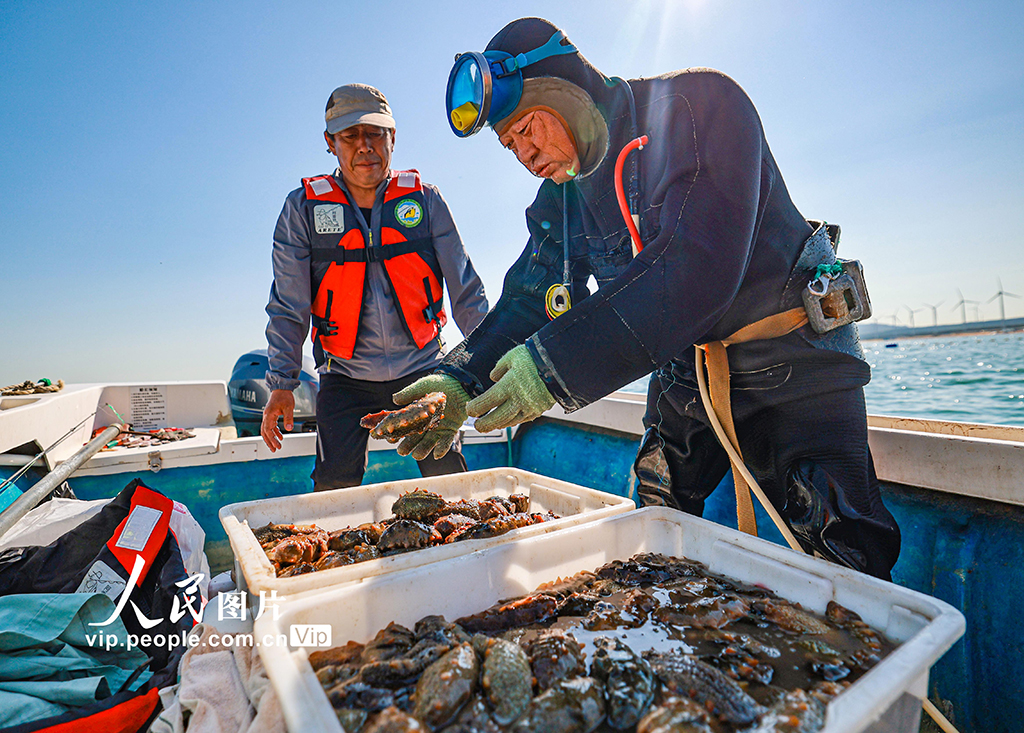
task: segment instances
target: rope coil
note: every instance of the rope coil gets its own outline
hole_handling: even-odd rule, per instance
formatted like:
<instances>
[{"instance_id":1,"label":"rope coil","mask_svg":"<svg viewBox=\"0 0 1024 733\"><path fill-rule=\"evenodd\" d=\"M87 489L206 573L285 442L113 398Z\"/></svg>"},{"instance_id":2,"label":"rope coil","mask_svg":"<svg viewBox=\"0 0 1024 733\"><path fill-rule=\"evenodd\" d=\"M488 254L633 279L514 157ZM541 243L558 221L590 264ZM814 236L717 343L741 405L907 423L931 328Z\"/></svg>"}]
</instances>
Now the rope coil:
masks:
<instances>
[{"instance_id":1,"label":"rope coil","mask_svg":"<svg viewBox=\"0 0 1024 733\"><path fill-rule=\"evenodd\" d=\"M60 391L64 386L63 380L58 380L54 384L48 379L42 379L35 383L28 379L22 383L0 388L0 396L16 396L36 394L54 393Z\"/></svg>"}]
</instances>

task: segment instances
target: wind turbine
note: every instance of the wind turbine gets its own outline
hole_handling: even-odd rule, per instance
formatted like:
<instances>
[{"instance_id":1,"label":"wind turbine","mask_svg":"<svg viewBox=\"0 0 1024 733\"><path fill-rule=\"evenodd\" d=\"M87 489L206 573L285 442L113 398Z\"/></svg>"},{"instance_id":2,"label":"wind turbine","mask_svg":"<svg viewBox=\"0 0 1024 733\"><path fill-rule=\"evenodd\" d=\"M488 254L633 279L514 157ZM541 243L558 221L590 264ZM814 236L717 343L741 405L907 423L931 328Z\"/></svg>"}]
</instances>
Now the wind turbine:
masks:
<instances>
[{"instance_id":1,"label":"wind turbine","mask_svg":"<svg viewBox=\"0 0 1024 733\"><path fill-rule=\"evenodd\" d=\"M933 314L933 326L937 326L937 307L945 301L941 301L937 304L933 305L925 303L923 304L932 310Z\"/></svg>"},{"instance_id":2,"label":"wind turbine","mask_svg":"<svg viewBox=\"0 0 1024 733\"><path fill-rule=\"evenodd\" d=\"M959 288L957 288L956 291L958 295L959 299L957 303L952 306L952 310L955 310L956 308L960 308L962 317L962 323L967 323L966 315L966 311L965 304L969 301L965 301L965 300Z\"/></svg>"},{"instance_id":3,"label":"wind turbine","mask_svg":"<svg viewBox=\"0 0 1024 733\"><path fill-rule=\"evenodd\" d=\"M898 307L891 315L890 317L892 320L894 326L902 324L898 317L898 314L900 310Z\"/></svg>"},{"instance_id":4,"label":"wind turbine","mask_svg":"<svg viewBox=\"0 0 1024 733\"><path fill-rule=\"evenodd\" d=\"M904 305L903 307L909 314L909 324L910 328L915 328L914 315L917 312L919 312L924 309L913 309L908 306Z\"/></svg>"},{"instance_id":5,"label":"wind turbine","mask_svg":"<svg viewBox=\"0 0 1024 733\"><path fill-rule=\"evenodd\" d=\"M1019 299L1021 296L1004 291L1001 283L1001 279L997 278L997 281L999 289L997 293L988 301L985 303L990 303L997 299L998 297L1000 305L1000 320L1005 322L1004 296L1014 297Z\"/></svg>"}]
</instances>

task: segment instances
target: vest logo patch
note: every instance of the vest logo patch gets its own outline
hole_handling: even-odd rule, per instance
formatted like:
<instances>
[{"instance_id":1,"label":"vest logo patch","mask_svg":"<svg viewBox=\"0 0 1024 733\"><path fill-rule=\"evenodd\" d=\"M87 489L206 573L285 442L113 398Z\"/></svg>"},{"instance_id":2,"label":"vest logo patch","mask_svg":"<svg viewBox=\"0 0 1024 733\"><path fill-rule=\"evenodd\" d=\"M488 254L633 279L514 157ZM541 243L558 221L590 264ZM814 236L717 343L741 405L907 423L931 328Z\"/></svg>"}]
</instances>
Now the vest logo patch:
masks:
<instances>
[{"instance_id":1,"label":"vest logo patch","mask_svg":"<svg viewBox=\"0 0 1024 733\"><path fill-rule=\"evenodd\" d=\"M344 230L344 211L341 204L323 204L314 206L314 211L315 231L319 234L327 234L342 233Z\"/></svg>"},{"instance_id":2,"label":"vest logo patch","mask_svg":"<svg viewBox=\"0 0 1024 733\"><path fill-rule=\"evenodd\" d=\"M410 199L404 199L397 204L395 208L395 215L398 222L405 227L410 228L417 226L422 220L423 216L423 209L417 201Z\"/></svg>"}]
</instances>

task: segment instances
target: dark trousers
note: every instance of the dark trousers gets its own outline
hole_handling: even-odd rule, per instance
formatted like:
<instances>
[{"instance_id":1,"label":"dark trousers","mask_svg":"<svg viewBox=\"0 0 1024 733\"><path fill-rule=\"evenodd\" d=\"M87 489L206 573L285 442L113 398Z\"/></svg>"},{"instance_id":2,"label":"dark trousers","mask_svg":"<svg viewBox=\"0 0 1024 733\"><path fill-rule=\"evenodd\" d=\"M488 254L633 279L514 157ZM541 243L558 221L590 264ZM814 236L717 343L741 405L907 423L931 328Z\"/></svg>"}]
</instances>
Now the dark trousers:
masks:
<instances>
[{"instance_id":1,"label":"dark trousers","mask_svg":"<svg viewBox=\"0 0 1024 733\"><path fill-rule=\"evenodd\" d=\"M397 409L392 399L393 394L430 372L422 371L396 380L381 382L358 380L335 374L321 374L317 405L317 454L312 477L316 491L355 486L362 482L367 463L369 431L359 425L360 418L370 413ZM422 476L426 477L467 471L467 466L461 452L460 444L458 439L450 451L438 461L431 457L417 462Z\"/></svg>"},{"instance_id":2,"label":"dark trousers","mask_svg":"<svg viewBox=\"0 0 1024 733\"><path fill-rule=\"evenodd\" d=\"M829 392L791 394L781 387L773 400L766 392L748 400L741 391L733 394L737 434L744 461L773 505L785 519L804 548L826 558L887 580L898 557L901 539L897 523L882 502L867 439L866 415L862 387ZM729 469L729 459L710 426L697 389L658 371L651 378L644 424L647 429L635 465L643 505L666 505L699 516L703 513L704 503Z\"/></svg>"}]
</instances>

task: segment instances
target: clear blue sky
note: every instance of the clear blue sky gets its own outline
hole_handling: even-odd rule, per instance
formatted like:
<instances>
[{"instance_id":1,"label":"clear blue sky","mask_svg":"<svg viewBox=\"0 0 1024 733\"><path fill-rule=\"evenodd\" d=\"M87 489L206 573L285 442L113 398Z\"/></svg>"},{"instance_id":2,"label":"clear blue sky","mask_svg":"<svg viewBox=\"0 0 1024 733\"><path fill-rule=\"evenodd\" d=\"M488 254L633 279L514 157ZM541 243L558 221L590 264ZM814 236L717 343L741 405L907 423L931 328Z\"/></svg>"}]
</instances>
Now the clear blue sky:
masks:
<instances>
[{"instance_id":1,"label":"clear blue sky","mask_svg":"<svg viewBox=\"0 0 1024 733\"><path fill-rule=\"evenodd\" d=\"M1007 292L1024 294L1024 43L1024 6L1015 2L817 2L701 0L481 3L450 2L124 3L8 2L0 8L0 385L46 376L76 382L147 379L227 379L236 356L264 345L272 231L284 197L302 178L333 169L322 139L324 102L335 85L357 81L374 84L390 98L398 123L395 168L415 167L443 190L493 303L500 293L503 273L525 245L524 211L538 184L486 131L465 142L450 135L442 97L454 53L482 49L493 34L514 17L539 14L562 26L587 57L606 73L633 78L691 66L712 66L734 77L753 98L794 201L805 215L842 224L842 254L863 260L877 316L887 323L896 309L939 303L938 322L959 322L955 288L980 303L981 318L998 318L997 276ZM1006 298L1007 317L1024 316L1024 300ZM916 313L916 324L931 323L931 310Z\"/></svg>"}]
</instances>

